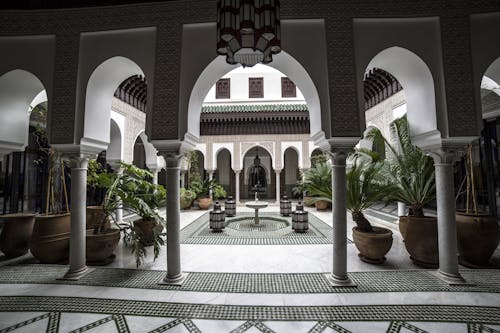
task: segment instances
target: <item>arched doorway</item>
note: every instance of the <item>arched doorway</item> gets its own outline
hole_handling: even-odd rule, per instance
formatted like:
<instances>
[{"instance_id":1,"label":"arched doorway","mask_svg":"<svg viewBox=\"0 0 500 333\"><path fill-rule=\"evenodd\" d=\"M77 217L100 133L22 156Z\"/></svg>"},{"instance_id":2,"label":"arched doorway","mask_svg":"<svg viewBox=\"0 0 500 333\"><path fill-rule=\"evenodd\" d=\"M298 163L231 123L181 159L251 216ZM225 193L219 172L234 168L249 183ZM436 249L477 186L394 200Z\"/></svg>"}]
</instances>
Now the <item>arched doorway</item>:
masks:
<instances>
[{"instance_id":1,"label":"arched doorway","mask_svg":"<svg viewBox=\"0 0 500 333\"><path fill-rule=\"evenodd\" d=\"M292 190L296 185L300 178L299 161L299 154L295 148L290 147L285 150L284 155L284 167L281 173L281 195L287 195L290 199L292 196Z\"/></svg>"},{"instance_id":2,"label":"arched doorway","mask_svg":"<svg viewBox=\"0 0 500 333\"><path fill-rule=\"evenodd\" d=\"M272 158L270 153L266 150L260 147L253 147L245 153L242 161L244 178L240 180L240 198L245 199L254 199L256 191L259 198L267 199L275 197L275 173L272 166Z\"/></svg>"},{"instance_id":3,"label":"arched doorway","mask_svg":"<svg viewBox=\"0 0 500 333\"><path fill-rule=\"evenodd\" d=\"M217 157L215 174L215 178L218 183L225 189L228 195L232 195L235 193L234 174L232 167L232 157L230 151L224 148L217 152Z\"/></svg>"}]
</instances>

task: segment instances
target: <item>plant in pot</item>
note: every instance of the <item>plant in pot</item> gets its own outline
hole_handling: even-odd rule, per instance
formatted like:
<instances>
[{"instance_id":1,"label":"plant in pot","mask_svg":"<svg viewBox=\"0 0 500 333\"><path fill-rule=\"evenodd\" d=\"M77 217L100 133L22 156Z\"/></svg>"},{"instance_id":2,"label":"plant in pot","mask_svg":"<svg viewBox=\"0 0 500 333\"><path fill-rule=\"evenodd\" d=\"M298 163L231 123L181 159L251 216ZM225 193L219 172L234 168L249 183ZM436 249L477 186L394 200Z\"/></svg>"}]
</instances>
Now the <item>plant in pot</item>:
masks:
<instances>
[{"instance_id":1,"label":"plant in pot","mask_svg":"<svg viewBox=\"0 0 500 333\"><path fill-rule=\"evenodd\" d=\"M296 184L297 185L292 188L292 195L297 198L303 197L303 202L305 206L311 207L315 205L314 200L314 198L307 193L307 191L305 183L303 180L304 178L304 174L302 174L301 180L296 183Z\"/></svg>"},{"instance_id":2,"label":"plant in pot","mask_svg":"<svg viewBox=\"0 0 500 333\"><path fill-rule=\"evenodd\" d=\"M87 207L87 218L86 253L87 263L94 265L103 265L108 264L114 260L114 252L120 240L120 228L111 228L110 220L116 223L114 214L121 203L118 197L118 193L117 189L120 184L120 179L118 175L106 172L102 167L95 165L96 161L92 159L89 165L93 165L88 173L88 184L98 189L106 191L101 205Z\"/></svg>"},{"instance_id":3,"label":"plant in pot","mask_svg":"<svg viewBox=\"0 0 500 333\"><path fill-rule=\"evenodd\" d=\"M468 144L465 155L466 185L466 205L465 210L457 210L456 215L459 260L462 265L473 268L491 267L489 260L498 246L500 239L500 228L495 217L489 214L479 211L478 207L474 173L472 145Z\"/></svg>"},{"instance_id":4,"label":"plant in pot","mask_svg":"<svg viewBox=\"0 0 500 333\"><path fill-rule=\"evenodd\" d=\"M193 202L196 197L196 193L193 190L189 189L181 188L180 191L180 205L181 209L189 209L191 206Z\"/></svg>"},{"instance_id":5,"label":"plant in pot","mask_svg":"<svg viewBox=\"0 0 500 333\"><path fill-rule=\"evenodd\" d=\"M14 258L26 254L29 249L29 245L35 221L35 214L31 212L11 212L5 215L0 215L0 220L3 224L0 235L0 249L7 258ZM49 147L45 129L41 124L45 121L47 112L46 103L42 103L31 109L31 116L35 116L40 122L35 122L34 131L30 133L38 146L41 152L45 153ZM5 177L4 173L0 173L0 189L4 189ZM38 167L42 167L45 163L41 158L34 161Z\"/></svg>"},{"instance_id":6,"label":"plant in pot","mask_svg":"<svg viewBox=\"0 0 500 333\"><path fill-rule=\"evenodd\" d=\"M213 187L212 188L213 199L218 200L226 198L227 194L227 193L223 186L215 182Z\"/></svg>"},{"instance_id":7,"label":"plant in pot","mask_svg":"<svg viewBox=\"0 0 500 333\"><path fill-rule=\"evenodd\" d=\"M114 179L114 174L108 172L96 159L91 159L88 164L87 175L87 204L89 204L86 209L86 223L87 229L95 229L100 224L102 220L105 220L106 225L100 228L103 229L110 229L110 220L105 215L102 204L106 194Z\"/></svg>"},{"instance_id":8,"label":"plant in pot","mask_svg":"<svg viewBox=\"0 0 500 333\"><path fill-rule=\"evenodd\" d=\"M57 153L52 148L40 148L47 154L48 169L47 190L46 194L45 209L44 213L36 216L30 243L30 250L34 257L42 263L52 264L65 262L69 256L69 246L70 224L71 220L66 185L66 167L65 163Z\"/></svg>"},{"instance_id":9,"label":"plant in pot","mask_svg":"<svg viewBox=\"0 0 500 333\"><path fill-rule=\"evenodd\" d=\"M385 255L391 248L393 240L391 230L385 228L374 226L367 220L363 213L364 210L379 202L383 201L388 202L389 194L394 190L394 185L388 182L381 171L385 167L383 162L366 162L361 159L355 158L352 168L348 171L346 177L347 191L346 202L347 208L357 226L352 229L354 242L359 251L359 258L363 261L374 264L381 264L386 260Z\"/></svg>"},{"instance_id":10,"label":"plant in pot","mask_svg":"<svg viewBox=\"0 0 500 333\"><path fill-rule=\"evenodd\" d=\"M209 209L212 204L212 199L210 196L210 192L214 187L218 183L213 179L205 179L203 182L193 181L190 187L196 192L196 196L198 201L199 208L203 210Z\"/></svg>"},{"instance_id":11,"label":"plant in pot","mask_svg":"<svg viewBox=\"0 0 500 333\"><path fill-rule=\"evenodd\" d=\"M153 245L154 255L154 260L158 257L161 247L164 243L162 231L166 226L166 220L157 212L158 208L164 206L166 201L166 191L163 186L151 183L152 175L149 171L141 169L129 164L122 163L123 172L119 175L117 179L114 198L121 201L124 210L137 215L141 218L132 222L130 219L126 226L120 225L125 234L124 240L127 245L131 246L131 249L135 256L137 266L141 265L144 259L147 254L146 247Z\"/></svg>"},{"instance_id":12,"label":"plant in pot","mask_svg":"<svg viewBox=\"0 0 500 333\"><path fill-rule=\"evenodd\" d=\"M434 164L433 160L411 142L408 123L406 117L402 117L390 124L391 130L398 137L399 149L390 144L382 135L378 129L374 129L368 133L367 137L377 140L383 140L393 157L385 160L386 166L383 170L385 177L391 180L395 187L391 194L391 200L406 204L409 208L408 216L400 216L399 227L405 243L406 248L415 264L428 268L437 268L439 263L438 248L437 217L425 216L423 210L424 206L434 200L436 195Z\"/></svg>"},{"instance_id":13,"label":"plant in pot","mask_svg":"<svg viewBox=\"0 0 500 333\"><path fill-rule=\"evenodd\" d=\"M319 163L310 169L305 172L304 179L304 187L309 196L313 198L312 200L315 204L317 210L327 210L332 201L332 191L331 168L330 164L326 163Z\"/></svg>"}]
</instances>

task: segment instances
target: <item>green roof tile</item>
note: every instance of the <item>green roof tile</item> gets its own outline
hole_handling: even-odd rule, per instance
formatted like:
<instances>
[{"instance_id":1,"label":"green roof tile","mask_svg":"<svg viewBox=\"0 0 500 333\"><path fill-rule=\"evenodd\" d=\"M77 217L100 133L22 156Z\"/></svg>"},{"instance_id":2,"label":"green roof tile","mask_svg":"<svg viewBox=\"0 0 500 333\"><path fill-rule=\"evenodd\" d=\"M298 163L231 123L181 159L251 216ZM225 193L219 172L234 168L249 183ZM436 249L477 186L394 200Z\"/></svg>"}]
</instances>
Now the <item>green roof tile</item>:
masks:
<instances>
[{"instance_id":1,"label":"green roof tile","mask_svg":"<svg viewBox=\"0 0 500 333\"><path fill-rule=\"evenodd\" d=\"M228 113L233 112L237 113L252 112L295 112L308 112L307 104L264 104L242 105L233 105L229 104L227 105L211 105L202 107L202 113Z\"/></svg>"}]
</instances>

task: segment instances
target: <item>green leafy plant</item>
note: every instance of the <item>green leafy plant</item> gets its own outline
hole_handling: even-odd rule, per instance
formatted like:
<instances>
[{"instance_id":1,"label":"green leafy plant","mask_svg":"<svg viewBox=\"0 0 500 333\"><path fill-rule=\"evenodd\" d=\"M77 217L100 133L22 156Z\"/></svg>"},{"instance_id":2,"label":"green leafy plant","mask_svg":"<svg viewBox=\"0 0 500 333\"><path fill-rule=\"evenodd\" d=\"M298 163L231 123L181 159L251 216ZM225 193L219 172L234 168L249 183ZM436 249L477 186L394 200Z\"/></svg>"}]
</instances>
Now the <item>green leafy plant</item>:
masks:
<instances>
[{"instance_id":1,"label":"green leafy plant","mask_svg":"<svg viewBox=\"0 0 500 333\"><path fill-rule=\"evenodd\" d=\"M305 189L309 196L313 196L315 201L323 200L332 203L332 198L331 167L327 162L317 164L313 167L304 173L304 178L303 185L300 186L299 189Z\"/></svg>"},{"instance_id":2,"label":"green leafy plant","mask_svg":"<svg viewBox=\"0 0 500 333\"><path fill-rule=\"evenodd\" d=\"M196 197L196 192L190 189L181 188L180 191L180 198L181 208L186 209L184 208L188 208L191 205L193 201Z\"/></svg>"},{"instance_id":3,"label":"green leafy plant","mask_svg":"<svg viewBox=\"0 0 500 333\"><path fill-rule=\"evenodd\" d=\"M346 185L347 189L346 204L348 210L352 215L352 219L357 225L359 231L366 232L374 232L370 223L365 217L363 213L364 210L381 201L389 202L390 194L394 191L395 185L389 182L387 178L381 172L385 166L383 162L367 162L363 160L355 158L353 165L346 175Z\"/></svg>"},{"instance_id":4,"label":"green leafy plant","mask_svg":"<svg viewBox=\"0 0 500 333\"><path fill-rule=\"evenodd\" d=\"M420 217L424 216L423 207L430 202L435 199L435 176L433 160L420 149L411 142L409 127L406 116L393 121L390 126L392 132L398 138L399 148L392 145L381 133L378 129L372 129L365 137L379 143L382 139L385 144L386 150L391 152L391 156L384 160L385 167L380 170L384 177L390 180L395 186L391 196L392 200L402 202L409 206L409 215ZM365 149L360 149L355 153L372 159L376 162L382 160L381 154L375 152L371 152Z\"/></svg>"},{"instance_id":5,"label":"green leafy plant","mask_svg":"<svg viewBox=\"0 0 500 333\"><path fill-rule=\"evenodd\" d=\"M141 265L144 259L147 255L147 251L143 241L143 232L132 221L128 221L126 225L120 224L115 219L113 213L120 207L124 210L137 215L146 220L150 220L159 225L166 228L166 222L164 218L158 214L157 209L165 204L166 200L166 191L163 186L152 184L152 174L148 171L129 164L121 163L122 172L117 174L109 174L105 177L101 176L97 183L108 187L103 203L103 208L104 214L110 218L124 233L124 240L126 244L131 247L131 251L135 256L137 267ZM165 243L162 237L162 233L153 227L154 260L158 257L161 247Z\"/></svg>"},{"instance_id":6,"label":"green leafy plant","mask_svg":"<svg viewBox=\"0 0 500 333\"><path fill-rule=\"evenodd\" d=\"M218 199L225 198L227 195L226 190L220 184L216 183L215 184L212 188L213 195L214 199Z\"/></svg>"}]
</instances>

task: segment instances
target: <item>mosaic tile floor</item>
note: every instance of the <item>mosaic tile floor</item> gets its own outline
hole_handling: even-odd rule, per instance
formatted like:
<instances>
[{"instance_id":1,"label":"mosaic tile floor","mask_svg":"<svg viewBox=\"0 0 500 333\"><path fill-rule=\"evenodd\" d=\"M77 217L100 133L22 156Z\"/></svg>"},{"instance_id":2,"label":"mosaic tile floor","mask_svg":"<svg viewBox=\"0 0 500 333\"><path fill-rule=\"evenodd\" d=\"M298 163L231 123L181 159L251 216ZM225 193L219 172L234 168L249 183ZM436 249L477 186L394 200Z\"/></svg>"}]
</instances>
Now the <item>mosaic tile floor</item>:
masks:
<instances>
[{"instance_id":1,"label":"mosaic tile floor","mask_svg":"<svg viewBox=\"0 0 500 333\"><path fill-rule=\"evenodd\" d=\"M311 234L301 238L283 234L290 226L285 222L265 226L262 237L252 236L252 226L237 220L226 228L227 234L224 239L214 240L213 234L203 234L209 224L202 219L204 212L192 211L181 213L184 241L181 248L184 270L192 270L182 287L158 285L165 275L166 258L164 249L156 262L149 261L138 271L128 248L118 247L114 267L97 268L78 282L57 281L68 267L43 265L17 265L0 267L0 333L81 332L105 333L124 332L199 332L218 333L229 332L250 333L260 332L293 333L298 332L383 333L500 333L500 270L463 270L462 274L473 286L450 287L437 278L434 271L414 269L397 232L387 262L380 266L367 265L358 260L355 246L348 246L348 266L350 278L357 283L357 288L333 288L327 282L324 272L329 272L331 259L331 212L311 212ZM264 212L278 218L277 207L270 207ZM242 207L239 217L252 215ZM348 238L352 222L348 217Z\"/></svg>"},{"instance_id":2,"label":"mosaic tile floor","mask_svg":"<svg viewBox=\"0 0 500 333\"><path fill-rule=\"evenodd\" d=\"M208 213L201 216L181 230L181 243L186 244L235 245L288 245L311 244L332 244L332 228L312 214L309 214L309 230L305 233L295 233L291 228L291 217L282 217L277 213L268 212L261 215L261 224L256 226L253 222L253 213L239 213L236 217L230 218L226 218L226 227L222 233L213 233L209 227ZM349 239L347 243L352 243Z\"/></svg>"},{"instance_id":3,"label":"mosaic tile floor","mask_svg":"<svg viewBox=\"0 0 500 333\"><path fill-rule=\"evenodd\" d=\"M166 287L157 284L166 272L105 268L97 268L85 278L77 282L55 281L68 267L39 265L0 267L0 333L13 332L186 332L348 332L427 333L500 333L500 273L494 270L466 270L461 273L476 286L450 287L434 277L431 271L389 271L354 273L349 274L358 284L357 288L333 288L327 285L322 274L263 274L191 273L183 287Z\"/></svg>"}]
</instances>

